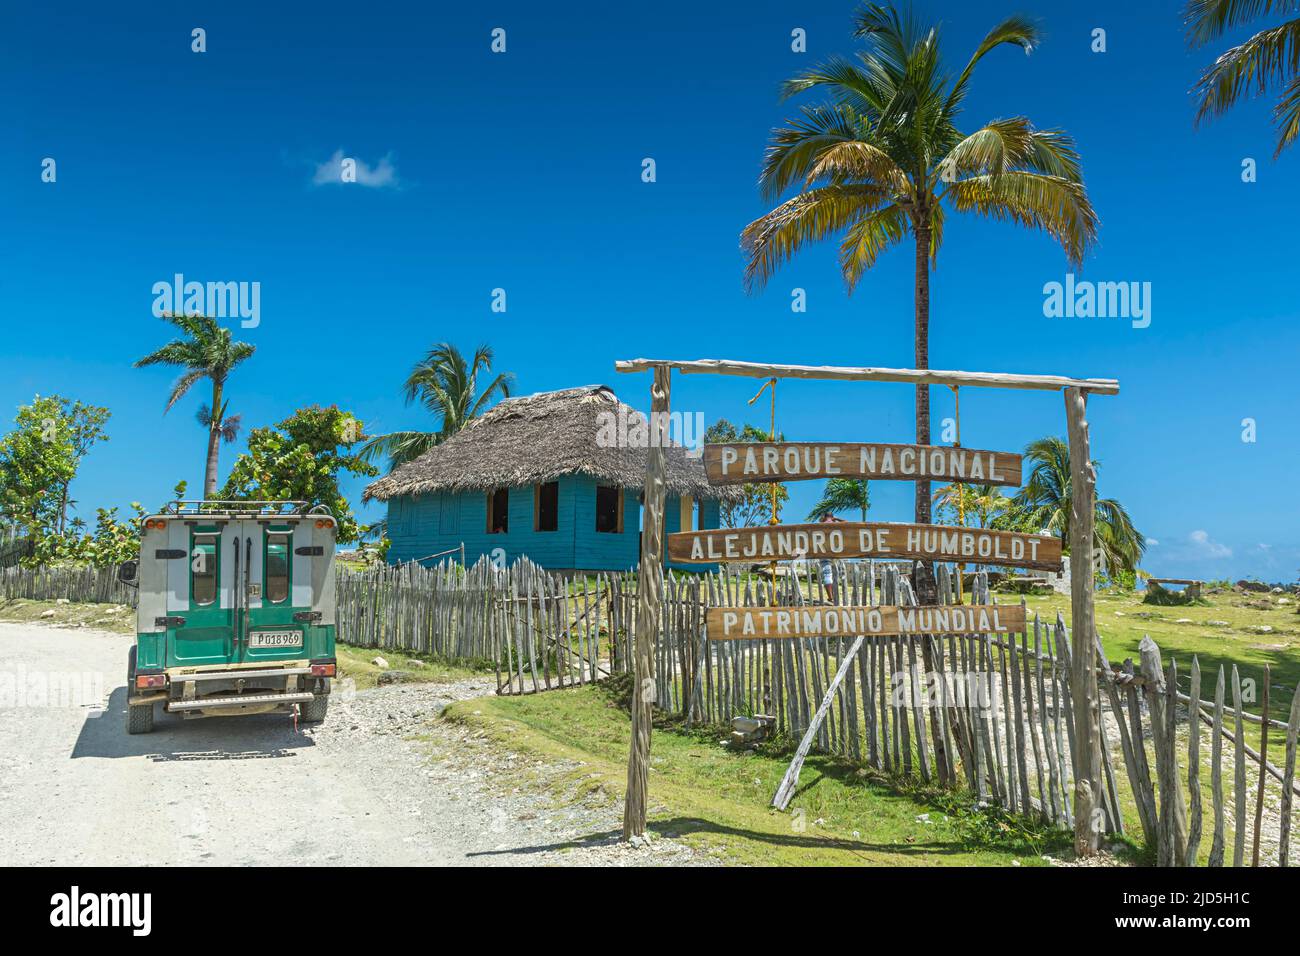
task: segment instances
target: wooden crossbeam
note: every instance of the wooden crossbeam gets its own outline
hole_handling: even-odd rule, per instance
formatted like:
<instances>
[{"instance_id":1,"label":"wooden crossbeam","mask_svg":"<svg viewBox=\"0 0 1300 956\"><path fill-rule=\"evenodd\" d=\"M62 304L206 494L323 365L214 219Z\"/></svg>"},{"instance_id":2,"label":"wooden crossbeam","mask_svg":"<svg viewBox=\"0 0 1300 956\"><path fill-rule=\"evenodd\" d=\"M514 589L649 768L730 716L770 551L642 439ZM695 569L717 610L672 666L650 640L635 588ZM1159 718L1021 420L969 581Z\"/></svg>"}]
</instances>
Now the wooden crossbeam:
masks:
<instances>
[{"instance_id":1,"label":"wooden crossbeam","mask_svg":"<svg viewBox=\"0 0 1300 956\"><path fill-rule=\"evenodd\" d=\"M715 374L759 378L790 378L828 380L897 382L918 385L969 386L1058 391L1068 388L1078 388L1089 393L1113 395L1119 392L1119 381L1112 379L1081 379L1062 376L1007 373L860 367L781 365L714 359L686 360L638 359L616 361L615 368L620 373L643 372L664 366L688 374Z\"/></svg>"}]
</instances>

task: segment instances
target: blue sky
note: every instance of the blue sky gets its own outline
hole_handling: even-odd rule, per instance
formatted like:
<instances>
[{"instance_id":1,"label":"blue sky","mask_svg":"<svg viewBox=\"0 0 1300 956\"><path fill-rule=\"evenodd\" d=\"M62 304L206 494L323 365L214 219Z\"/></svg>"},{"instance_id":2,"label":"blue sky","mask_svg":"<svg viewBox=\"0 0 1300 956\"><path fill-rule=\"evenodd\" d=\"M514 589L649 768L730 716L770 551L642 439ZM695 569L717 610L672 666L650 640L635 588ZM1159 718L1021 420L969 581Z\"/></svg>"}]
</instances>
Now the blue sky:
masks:
<instances>
[{"instance_id":1,"label":"blue sky","mask_svg":"<svg viewBox=\"0 0 1300 956\"><path fill-rule=\"evenodd\" d=\"M780 81L831 53L852 51L850 2L661 3L642 5L498 3L490 5L171 3L25 5L8 10L0 37L0 98L7 146L0 154L1 411L51 392L112 407L111 441L93 449L72 492L88 518L97 504L161 503L179 478L201 487L204 435L194 419L198 393L164 416L168 371L131 369L131 361L165 341L167 330L151 313L153 284L181 273L191 280L261 282L261 325L239 333L259 350L231 381L233 408L249 427L272 423L305 403L339 403L376 431L429 424L397 394L409 366L435 342L490 343L523 392L605 382L639 408L648 405L648 375L616 375L613 361L637 356L910 367L912 363L912 253L906 245L887 254L849 298L828 245L803 254L758 295L744 294L738 231L766 210L754 185L768 130L795 110L776 98ZM984 59L971 90L966 126L1016 114L1075 135L1102 231L1079 279L1151 282L1152 324L1142 330L1121 319L1045 319L1042 287L1070 270L1051 240L1009 225L951 217L932 290L932 367L1118 377L1122 394L1090 402L1100 493L1119 498L1155 542L1144 565L1161 576L1295 578L1300 525L1291 492L1300 444L1294 382L1300 339L1295 285L1296 151L1275 162L1267 102L1257 102L1197 131L1187 91L1215 50L1187 51L1176 4L1025 2L918 3L917 10L942 21L948 58L959 66L988 27L1016 10L1039 18L1047 38L1031 57L1007 47ZM912 390L904 385L783 382L778 391L778 425L790 439L910 441ZM1058 394L963 390L963 444L1016 451L1032 438L1065 430ZM746 408L757 381L677 376L674 407L765 424L767 411ZM371 184L314 184L317 169L340 151L379 171ZM874 483L876 517L907 520L911 485ZM789 516L803 517L820 487L795 485ZM935 422L952 413L950 392L934 390ZM1241 182L1243 158L1258 160L1258 182ZM807 30L808 53L791 52L792 29ZM806 289L807 313L790 312L793 288ZM206 29L207 53L191 52L192 28ZM57 160L57 183L41 182L43 158ZM508 311L491 312L492 289L506 289ZM506 29L506 53L489 51L495 27ZM1257 421L1257 442L1242 442L1242 418ZM657 182L641 182L643 158L656 160ZM1106 53L1091 52L1093 28L1106 30ZM223 448L223 472L243 444Z\"/></svg>"}]
</instances>

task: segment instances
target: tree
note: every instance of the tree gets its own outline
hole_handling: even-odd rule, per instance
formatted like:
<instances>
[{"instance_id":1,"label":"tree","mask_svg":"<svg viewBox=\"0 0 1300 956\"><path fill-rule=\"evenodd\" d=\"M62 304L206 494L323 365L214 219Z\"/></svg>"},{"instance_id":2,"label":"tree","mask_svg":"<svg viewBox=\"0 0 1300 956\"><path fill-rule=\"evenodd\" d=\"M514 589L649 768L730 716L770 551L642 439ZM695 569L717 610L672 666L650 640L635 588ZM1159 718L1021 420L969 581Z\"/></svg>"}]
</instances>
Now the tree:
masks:
<instances>
[{"instance_id":1,"label":"tree","mask_svg":"<svg viewBox=\"0 0 1300 956\"><path fill-rule=\"evenodd\" d=\"M999 486L984 484L960 484L954 483L940 488L934 492L934 501L942 515L945 511L954 520L964 522L964 518L975 516L979 528L988 528L996 517L1013 507L1013 501L1003 493Z\"/></svg>"},{"instance_id":2,"label":"tree","mask_svg":"<svg viewBox=\"0 0 1300 956\"><path fill-rule=\"evenodd\" d=\"M773 507L773 486L776 490L776 504L778 511L788 499L788 488L782 483L748 483L740 486L738 500L723 499L720 505L720 520L723 527L752 527L771 523ZM740 429L725 419L720 419L706 430L704 439L707 444L746 442L766 442L770 440L770 432L747 424ZM784 440L782 435L776 440Z\"/></svg>"},{"instance_id":3,"label":"tree","mask_svg":"<svg viewBox=\"0 0 1300 956\"><path fill-rule=\"evenodd\" d=\"M434 346L424 358L414 366L403 386L403 396L407 405L418 402L439 422L437 432L399 431L373 437L362 446L360 453L368 462L380 457L389 458L389 470L416 459L476 418L498 397L504 398L510 395L513 379L510 373L499 373L480 390L480 379L491 374L494 351L487 345L480 345L468 363L456 347L446 342Z\"/></svg>"},{"instance_id":4,"label":"tree","mask_svg":"<svg viewBox=\"0 0 1300 956\"><path fill-rule=\"evenodd\" d=\"M30 535L38 538L63 534L66 528L70 486L77 473L81 461L96 442L108 439L103 427L111 414L107 408L72 401L57 395L42 398L38 394L31 404L19 407L14 429L0 440L0 508L8 519L23 526Z\"/></svg>"},{"instance_id":5,"label":"tree","mask_svg":"<svg viewBox=\"0 0 1300 956\"><path fill-rule=\"evenodd\" d=\"M1281 86L1280 96L1272 111L1278 132L1274 159L1300 135L1300 17L1262 30L1223 53L1202 74L1192 93L1197 100L1197 123L1220 116L1244 99L1265 94ZM1184 13L1189 47L1200 48L1220 38L1225 32L1255 20L1268 13L1295 13L1300 5L1290 0L1189 0Z\"/></svg>"},{"instance_id":6,"label":"tree","mask_svg":"<svg viewBox=\"0 0 1300 956\"><path fill-rule=\"evenodd\" d=\"M134 363L136 368L162 364L185 369L172 387L165 409L169 411L197 382L208 378L212 389L211 404L201 405L197 413L198 422L208 430L204 485L204 498L211 498L216 494L220 440L232 443L237 436L241 417L229 414L229 401L224 395L227 379L234 368L254 354L255 345L234 341L230 330L220 325L213 319L200 315L187 316L166 314L163 319L184 333L184 337L172 341Z\"/></svg>"},{"instance_id":7,"label":"tree","mask_svg":"<svg viewBox=\"0 0 1300 956\"><path fill-rule=\"evenodd\" d=\"M828 479L822 497L809 513L808 520L819 521L828 515L855 509L860 510L861 521L866 521L869 508L869 482L864 479L837 477Z\"/></svg>"},{"instance_id":8,"label":"tree","mask_svg":"<svg viewBox=\"0 0 1300 956\"><path fill-rule=\"evenodd\" d=\"M349 502L339 489L339 477L342 472L366 477L376 475L379 471L352 448L365 439L362 422L335 406L324 408L315 405L295 411L294 415L270 427L256 428L248 436L248 451L237 458L220 496L225 500L299 500L327 506L338 523L337 542L345 544L357 540L359 528Z\"/></svg>"},{"instance_id":9,"label":"tree","mask_svg":"<svg viewBox=\"0 0 1300 956\"><path fill-rule=\"evenodd\" d=\"M910 237L914 240L915 367L929 368L930 268L937 260L947 210L1005 220L1046 232L1062 246L1070 263L1079 264L1096 236L1097 219L1083 186L1079 158L1070 137L1060 130L1038 130L1024 117L994 120L967 134L957 126L974 69L986 54L1004 44L1031 51L1040 39L1036 25L1021 16L1012 16L989 31L960 73L948 73L941 56L939 31L891 8L868 4L857 13L855 35L867 43L856 59L834 58L788 81L782 89L785 99L816 88L830 93L829 103L803 107L800 117L773 131L759 180L764 198L773 202L796 186L798 193L743 229L741 244L747 258L746 287L758 289L802 247L840 233L840 268L850 294L884 251ZM916 442L930 444L929 387L918 385L915 400ZM914 520L930 521L930 482L917 481Z\"/></svg>"},{"instance_id":10,"label":"tree","mask_svg":"<svg viewBox=\"0 0 1300 956\"><path fill-rule=\"evenodd\" d=\"M1015 497L1016 523L1031 529L1049 532L1061 538L1064 550L1068 553L1072 512L1072 488L1069 445L1063 438L1052 436L1032 441L1025 449L1025 457L1032 465L1029 479ZM1115 499L1098 497L1096 501L1095 546L1102 554L1107 570L1113 574L1135 571L1146 547L1144 536L1136 530L1125 508Z\"/></svg>"}]
</instances>

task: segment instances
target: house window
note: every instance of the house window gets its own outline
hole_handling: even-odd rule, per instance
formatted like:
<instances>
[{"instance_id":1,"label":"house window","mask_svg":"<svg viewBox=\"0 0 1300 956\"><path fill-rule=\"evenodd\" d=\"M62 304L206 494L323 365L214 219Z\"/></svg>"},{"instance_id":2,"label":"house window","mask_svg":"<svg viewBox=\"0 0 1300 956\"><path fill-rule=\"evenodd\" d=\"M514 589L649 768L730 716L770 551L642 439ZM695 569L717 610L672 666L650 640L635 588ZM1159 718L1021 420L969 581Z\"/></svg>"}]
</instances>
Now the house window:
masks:
<instances>
[{"instance_id":1,"label":"house window","mask_svg":"<svg viewBox=\"0 0 1300 956\"><path fill-rule=\"evenodd\" d=\"M508 512L509 492L507 488L500 488L489 492L487 498L487 529L488 534L508 533Z\"/></svg>"},{"instance_id":2,"label":"house window","mask_svg":"<svg viewBox=\"0 0 1300 956\"><path fill-rule=\"evenodd\" d=\"M558 482L549 482L535 486L534 503L534 530L541 532L553 532L558 530Z\"/></svg>"},{"instance_id":3,"label":"house window","mask_svg":"<svg viewBox=\"0 0 1300 956\"><path fill-rule=\"evenodd\" d=\"M596 531L602 533L623 533L623 500L622 489L614 486L597 486L596 493Z\"/></svg>"}]
</instances>

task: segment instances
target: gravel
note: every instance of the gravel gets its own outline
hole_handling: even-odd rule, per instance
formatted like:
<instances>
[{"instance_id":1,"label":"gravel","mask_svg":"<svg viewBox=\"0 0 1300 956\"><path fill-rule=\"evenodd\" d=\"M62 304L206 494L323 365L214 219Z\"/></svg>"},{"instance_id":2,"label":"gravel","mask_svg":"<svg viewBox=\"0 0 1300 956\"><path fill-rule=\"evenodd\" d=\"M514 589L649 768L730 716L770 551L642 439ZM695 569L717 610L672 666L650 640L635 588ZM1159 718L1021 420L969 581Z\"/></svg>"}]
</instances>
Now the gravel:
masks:
<instances>
[{"instance_id":1,"label":"gravel","mask_svg":"<svg viewBox=\"0 0 1300 956\"><path fill-rule=\"evenodd\" d=\"M125 663L131 638L95 629L0 623L0 682L10 681L9 698L0 706L0 785L6 823L0 830L0 865L261 865L716 865L716 858L666 838L636 848L620 842L621 802L598 787L580 787L583 765L515 752L463 724L439 718L449 702L494 693L490 679L440 684L401 683L359 692L338 686L326 723L298 729L283 715L187 720L159 713L153 734L130 736L124 731ZM75 691L58 699L14 699L12 688L19 680L26 686L69 682Z\"/></svg>"}]
</instances>

